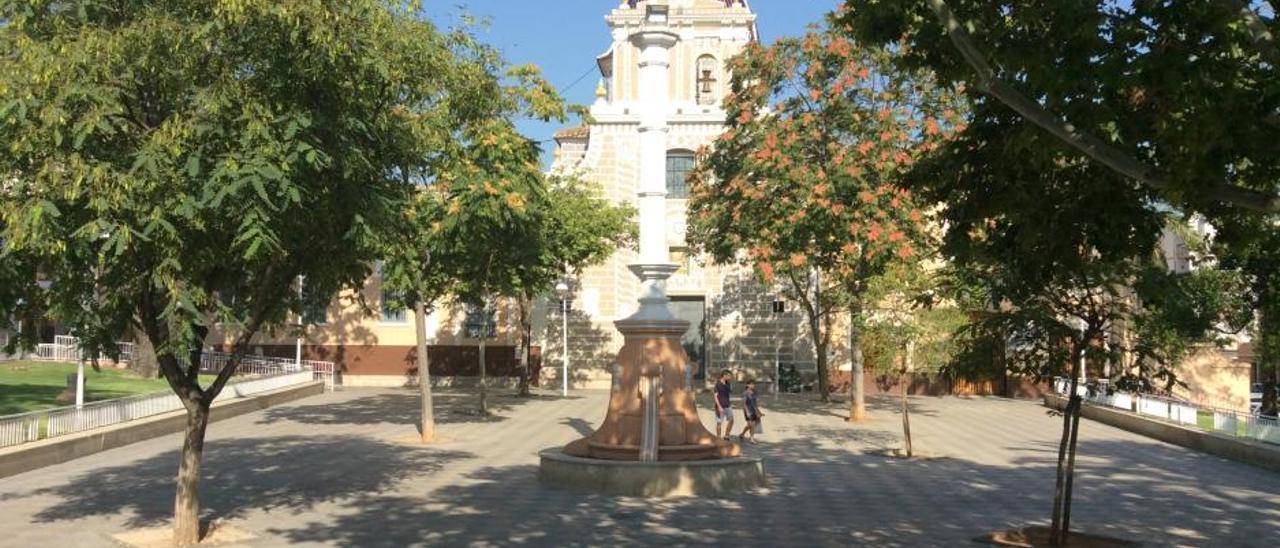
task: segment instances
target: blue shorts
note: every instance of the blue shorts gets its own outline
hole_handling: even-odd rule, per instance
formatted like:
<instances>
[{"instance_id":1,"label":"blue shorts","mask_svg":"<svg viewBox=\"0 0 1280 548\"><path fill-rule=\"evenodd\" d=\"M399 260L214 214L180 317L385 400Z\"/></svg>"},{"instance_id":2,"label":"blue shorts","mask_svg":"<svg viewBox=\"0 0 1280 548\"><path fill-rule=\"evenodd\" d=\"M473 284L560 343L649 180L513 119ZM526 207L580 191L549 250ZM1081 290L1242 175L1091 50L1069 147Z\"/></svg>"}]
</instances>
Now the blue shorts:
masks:
<instances>
[{"instance_id":1,"label":"blue shorts","mask_svg":"<svg viewBox=\"0 0 1280 548\"><path fill-rule=\"evenodd\" d=\"M717 414L716 418L717 424L728 422L732 422L732 406L724 406L721 410L717 410Z\"/></svg>"}]
</instances>

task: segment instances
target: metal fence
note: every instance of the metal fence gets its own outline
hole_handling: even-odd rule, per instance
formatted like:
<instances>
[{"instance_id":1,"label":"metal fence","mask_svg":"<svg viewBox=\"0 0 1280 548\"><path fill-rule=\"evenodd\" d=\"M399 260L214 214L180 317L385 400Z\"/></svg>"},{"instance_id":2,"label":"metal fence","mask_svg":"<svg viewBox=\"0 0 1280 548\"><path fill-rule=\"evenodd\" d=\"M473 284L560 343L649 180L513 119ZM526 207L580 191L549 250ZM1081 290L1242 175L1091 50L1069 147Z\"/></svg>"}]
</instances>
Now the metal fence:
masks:
<instances>
[{"instance_id":1,"label":"metal fence","mask_svg":"<svg viewBox=\"0 0 1280 548\"><path fill-rule=\"evenodd\" d=\"M38 343L34 353L29 355L30 359L41 361L50 361L73 362L80 360L79 341L77 337L65 335L55 336L54 343ZM132 360L134 349L134 342L117 342L118 362L128 362ZM95 357L100 361L105 361L111 359L107 356L101 354ZM93 359L87 355L85 359Z\"/></svg>"},{"instance_id":2,"label":"metal fence","mask_svg":"<svg viewBox=\"0 0 1280 548\"><path fill-rule=\"evenodd\" d=\"M1077 384L1077 392L1085 401L1095 404L1124 410L1155 419L1217 433L1280 445L1280 418L1244 413L1233 410L1201 405L1187 401L1158 395L1111 391L1102 383L1087 385L1083 382ZM1061 395L1068 395L1070 380L1060 377L1053 380L1054 391Z\"/></svg>"},{"instance_id":3,"label":"metal fence","mask_svg":"<svg viewBox=\"0 0 1280 548\"><path fill-rule=\"evenodd\" d=\"M332 361L304 360L253 355L244 355L237 370L237 375L256 375L271 374L282 371L295 371L304 368L312 371L316 380L324 380L326 389L333 390L336 366ZM74 362L80 358L78 337L61 335L55 337L54 343L39 343L30 358L40 361L51 361ZM200 372L214 374L220 371L231 358L232 354L210 351L202 352ZM135 345L130 342L118 342L119 362L127 362L133 359ZM107 356L98 356L98 360L107 360Z\"/></svg>"},{"instance_id":4,"label":"metal fence","mask_svg":"<svg viewBox=\"0 0 1280 548\"><path fill-rule=\"evenodd\" d=\"M113 425L182 409L181 399L171 392L158 392L83 404L80 408L70 406L0 417L0 447L15 445ZM217 399L245 397L286 387L310 382L315 379L314 373L304 368L291 371L281 371L278 367L272 371L250 377L227 385Z\"/></svg>"},{"instance_id":5,"label":"metal fence","mask_svg":"<svg viewBox=\"0 0 1280 548\"><path fill-rule=\"evenodd\" d=\"M334 389L335 371L335 362L314 360L299 360L286 358L252 355L243 355L236 372L237 375L251 375L272 374L273 372L306 370L312 372L314 380L324 380L327 391ZM233 354L218 352L207 351L202 353L200 369L200 373L215 374L220 372L231 359Z\"/></svg>"}]
</instances>

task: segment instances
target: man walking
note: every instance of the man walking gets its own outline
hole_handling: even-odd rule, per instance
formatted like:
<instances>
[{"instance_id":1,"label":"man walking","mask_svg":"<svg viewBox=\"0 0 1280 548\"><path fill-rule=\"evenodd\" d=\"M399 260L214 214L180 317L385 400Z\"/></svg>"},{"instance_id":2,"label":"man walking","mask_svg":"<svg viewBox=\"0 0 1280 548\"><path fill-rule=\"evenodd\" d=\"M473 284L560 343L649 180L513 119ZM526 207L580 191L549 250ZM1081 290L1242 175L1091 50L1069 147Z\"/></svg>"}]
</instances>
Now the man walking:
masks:
<instances>
[{"instance_id":1,"label":"man walking","mask_svg":"<svg viewBox=\"0 0 1280 548\"><path fill-rule=\"evenodd\" d=\"M733 416L730 399L731 391L730 379L732 374L726 369L721 372L720 377L714 387L714 396L716 416L716 432L718 437L728 440L732 432Z\"/></svg>"}]
</instances>

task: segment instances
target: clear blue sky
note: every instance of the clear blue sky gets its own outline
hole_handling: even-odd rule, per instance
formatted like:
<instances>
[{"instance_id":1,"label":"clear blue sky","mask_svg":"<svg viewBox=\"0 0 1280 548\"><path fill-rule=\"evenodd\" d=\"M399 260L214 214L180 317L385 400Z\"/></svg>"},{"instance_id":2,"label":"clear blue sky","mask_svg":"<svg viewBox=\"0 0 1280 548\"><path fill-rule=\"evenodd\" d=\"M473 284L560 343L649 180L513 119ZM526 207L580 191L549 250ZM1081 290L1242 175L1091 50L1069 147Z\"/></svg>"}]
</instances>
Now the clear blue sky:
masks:
<instances>
[{"instance_id":1,"label":"clear blue sky","mask_svg":"<svg viewBox=\"0 0 1280 548\"><path fill-rule=\"evenodd\" d=\"M569 102L588 104L594 100L594 91L599 75L595 68L595 57L606 50L611 40L603 18L620 1L606 0L429 0L423 4L428 14L444 27L457 24L459 12L489 19L489 28L480 31L480 36L487 42L501 49L509 61L517 64L532 63L541 67L545 77L560 90ZM807 25L821 19L824 14L839 4L839 0L755 0L748 3L758 15L758 28L761 40L768 44L779 37L803 33ZM520 130L530 137L544 142L544 162L550 161L551 137L560 125L526 121L520 124ZM592 71L575 84L588 70Z\"/></svg>"}]
</instances>

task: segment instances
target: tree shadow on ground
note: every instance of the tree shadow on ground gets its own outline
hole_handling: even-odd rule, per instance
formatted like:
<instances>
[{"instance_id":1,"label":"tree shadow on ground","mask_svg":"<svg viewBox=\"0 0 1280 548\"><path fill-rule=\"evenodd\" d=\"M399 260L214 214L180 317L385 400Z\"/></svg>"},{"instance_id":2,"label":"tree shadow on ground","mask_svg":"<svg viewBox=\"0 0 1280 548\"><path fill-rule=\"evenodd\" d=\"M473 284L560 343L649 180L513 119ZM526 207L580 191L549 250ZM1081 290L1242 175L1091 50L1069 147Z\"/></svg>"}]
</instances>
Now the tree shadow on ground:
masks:
<instances>
[{"instance_id":1,"label":"tree shadow on ground","mask_svg":"<svg viewBox=\"0 0 1280 548\"><path fill-rule=\"evenodd\" d=\"M583 436L588 436L595 432L595 428L592 424L585 420L580 418L566 418L560 423L571 427L579 434Z\"/></svg>"},{"instance_id":2,"label":"tree shadow on ground","mask_svg":"<svg viewBox=\"0 0 1280 548\"><path fill-rule=\"evenodd\" d=\"M805 438L751 446L750 453L763 458L771 480L767 487L726 496L673 499L617 497L551 488L538 483L536 465L482 467L422 497L364 495L350 502L354 512L337 515L330 521L269 530L290 542L322 542L345 546L439 544L567 546L714 544L718 545L879 546L958 545L990 531L1046 522L1051 503L1053 463L1040 460L1016 466L992 466L956 458L902 459L849 451L835 444L844 434L821 433ZM1073 522L1079 530L1159 544L1259 545L1266 532L1280 526L1280 505L1266 488L1249 483L1246 476L1228 478L1222 488L1246 492L1271 502L1250 508L1240 500L1196 491L1193 478L1179 478L1183 488L1174 493L1166 489L1175 470L1155 475L1125 473L1102 476L1097 469L1123 467L1116 457L1134 451L1134 441L1088 443L1097 458L1081 464ZM1174 457L1168 465L1180 465L1184 459ZM1137 471L1147 464L1133 463Z\"/></svg>"},{"instance_id":3,"label":"tree shadow on ground","mask_svg":"<svg viewBox=\"0 0 1280 548\"><path fill-rule=\"evenodd\" d=\"M803 416L807 415L819 418L832 417L843 419L847 417L849 409L847 400L839 395L833 395L830 402L821 402L815 393L788 393L779 395L765 394L759 396L758 403L763 413L767 414L771 411ZM888 396L869 396L866 400L868 412L897 415L901 413L901 402L898 397ZM932 417L937 415L938 411L927 404L927 397L909 396L908 406L912 416ZM710 393L700 393L696 395L700 408L715 408ZM741 399L736 394L733 403L737 411L741 413Z\"/></svg>"},{"instance_id":4,"label":"tree shadow on ground","mask_svg":"<svg viewBox=\"0 0 1280 548\"><path fill-rule=\"evenodd\" d=\"M388 393L384 388L375 394L365 393L352 389L345 390L343 396L351 396L342 401L311 405L299 405L275 407L266 410L259 422L266 424L283 421L320 425L357 425L388 424L417 425L420 421L420 397L416 388L404 388ZM437 390L433 391L434 417L437 424L468 423L492 423L507 420L509 414L525 404L554 398L542 395L524 397L512 395L491 395L488 399L489 414L483 415L478 412L478 393L474 390Z\"/></svg>"},{"instance_id":5,"label":"tree shadow on ground","mask_svg":"<svg viewBox=\"0 0 1280 548\"><path fill-rule=\"evenodd\" d=\"M63 388L55 386L36 384L0 384L0 415L16 414L32 410L57 406L56 399L59 394L63 392Z\"/></svg>"},{"instance_id":6,"label":"tree shadow on ground","mask_svg":"<svg viewBox=\"0 0 1280 548\"><path fill-rule=\"evenodd\" d=\"M283 509L298 513L321 503L357 496L372 496L392 489L408 477L437 471L449 462L470 457L470 453L406 447L357 436L284 436L267 438L244 438L210 441L206 446L201 482L202 519L226 519L239 517L251 510ZM55 497L59 500L35 514L34 522L76 520L91 516L129 515L125 523L128 527L154 526L169 521L173 515L174 475L180 454L176 449L125 465L94 469L74 477L63 484L9 497L13 500L28 497Z\"/></svg>"}]
</instances>

